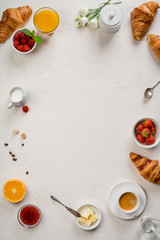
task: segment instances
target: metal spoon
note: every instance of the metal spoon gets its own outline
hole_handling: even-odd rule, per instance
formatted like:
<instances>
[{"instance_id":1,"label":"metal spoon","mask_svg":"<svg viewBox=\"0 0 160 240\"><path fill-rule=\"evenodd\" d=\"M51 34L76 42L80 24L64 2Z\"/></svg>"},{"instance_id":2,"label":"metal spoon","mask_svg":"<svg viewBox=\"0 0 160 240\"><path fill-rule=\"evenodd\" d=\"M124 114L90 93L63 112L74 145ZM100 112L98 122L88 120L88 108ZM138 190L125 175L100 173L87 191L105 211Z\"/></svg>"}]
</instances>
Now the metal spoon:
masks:
<instances>
[{"instance_id":1,"label":"metal spoon","mask_svg":"<svg viewBox=\"0 0 160 240\"><path fill-rule=\"evenodd\" d=\"M153 90L160 82L159 80L156 85L155 85L151 88L147 88L144 93L144 97L149 99L150 98L151 98L153 94Z\"/></svg>"},{"instance_id":2,"label":"metal spoon","mask_svg":"<svg viewBox=\"0 0 160 240\"><path fill-rule=\"evenodd\" d=\"M76 217L81 217L80 213L66 206L53 196L52 195L50 196L51 198L52 199L57 202L61 204L63 206L71 213Z\"/></svg>"}]
</instances>

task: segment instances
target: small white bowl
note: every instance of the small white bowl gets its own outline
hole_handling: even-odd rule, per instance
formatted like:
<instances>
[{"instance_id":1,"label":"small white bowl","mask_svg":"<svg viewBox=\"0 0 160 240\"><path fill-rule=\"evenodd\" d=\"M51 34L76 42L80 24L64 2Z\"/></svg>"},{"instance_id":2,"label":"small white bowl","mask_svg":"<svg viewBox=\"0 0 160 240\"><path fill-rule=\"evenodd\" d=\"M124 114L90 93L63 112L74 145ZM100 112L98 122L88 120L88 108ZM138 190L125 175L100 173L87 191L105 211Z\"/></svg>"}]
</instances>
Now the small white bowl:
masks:
<instances>
[{"instance_id":1,"label":"small white bowl","mask_svg":"<svg viewBox=\"0 0 160 240\"><path fill-rule=\"evenodd\" d=\"M17 30L12 34L11 39L11 44L13 49L20 54L24 54L22 55L27 54L33 51L35 48L37 44L36 41L33 47L31 48L32 49L26 52L23 52L19 51L15 48L13 44L14 44L14 36L17 32L19 35L20 31L21 33L24 28L21 28Z\"/></svg>"},{"instance_id":2,"label":"small white bowl","mask_svg":"<svg viewBox=\"0 0 160 240\"><path fill-rule=\"evenodd\" d=\"M91 204L85 204L80 207L79 208L77 211L82 215L82 213L83 213L85 209L89 208L93 210L94 214L98 217L97 221L90 226L89 227L85 224L80 222L78 222L78 218L76 218L76 222L78 226L82 229L87 231L92 230L98 227L101 221L101 213L100 209Z\"/></svg>"},{"instance_id":3,"label":"small white bowl","mask_svg":"<svg viewBox=\"0 0 160 240\"><path fill-rule=\"evenodd\" d=\"M156 146L160 141L160 123L157 121L151 118L143 118L141 119L135 123L134 127L133 128L133 132L132 130L133 134L133 137L135 141L137 144L138 145L141 147L146 148L152 148ZM148 119L152 121L155 126L156 130L155 139L155 143L150 145L145 145L145 143L141 143L137 140L136 133L136 126L145 120Z\"/></svg>"}]
</instances>

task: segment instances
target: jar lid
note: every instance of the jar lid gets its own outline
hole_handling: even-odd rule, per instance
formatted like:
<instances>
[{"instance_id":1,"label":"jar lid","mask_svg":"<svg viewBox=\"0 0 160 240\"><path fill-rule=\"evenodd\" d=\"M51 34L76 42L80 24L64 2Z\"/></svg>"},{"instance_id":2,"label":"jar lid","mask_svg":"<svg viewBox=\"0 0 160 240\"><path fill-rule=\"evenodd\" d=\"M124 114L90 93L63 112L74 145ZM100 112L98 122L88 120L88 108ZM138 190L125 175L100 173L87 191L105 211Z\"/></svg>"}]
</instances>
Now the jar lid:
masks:
<instances>
[{"instance_id":1,"label":"jar lid","mask_svg":"<svg viewBox=\"0 0 160 240\"><path fill-rule=\"evenodd\" d=\"M101 10L100 15L101 19L106 25L113 26L118 24L122 21L123 17L122 11L117 7L114 5L109 5L107 6L106 6Z\"/></svg>"}]
</instances>

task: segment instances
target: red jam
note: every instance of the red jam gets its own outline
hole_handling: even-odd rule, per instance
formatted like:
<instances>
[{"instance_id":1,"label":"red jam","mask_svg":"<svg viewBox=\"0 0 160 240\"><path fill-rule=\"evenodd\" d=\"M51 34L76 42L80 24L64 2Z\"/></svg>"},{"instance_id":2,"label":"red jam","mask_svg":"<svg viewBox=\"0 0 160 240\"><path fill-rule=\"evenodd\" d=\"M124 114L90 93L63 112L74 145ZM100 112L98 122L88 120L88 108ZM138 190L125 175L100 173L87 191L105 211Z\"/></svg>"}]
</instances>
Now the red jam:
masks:
<instances>
[{"instance_id":1,"label":"red jam","mask_svg":"<svg viewBox=\"0 0 160 240\"><path fill-rule=\"evenodd\" d=\"M40 214L38 210L33 206L27 206L23 208L20 213L20 218L23 223L27 225L34 225L38 222L40 218Z\"/></svg>"}]
</instances>

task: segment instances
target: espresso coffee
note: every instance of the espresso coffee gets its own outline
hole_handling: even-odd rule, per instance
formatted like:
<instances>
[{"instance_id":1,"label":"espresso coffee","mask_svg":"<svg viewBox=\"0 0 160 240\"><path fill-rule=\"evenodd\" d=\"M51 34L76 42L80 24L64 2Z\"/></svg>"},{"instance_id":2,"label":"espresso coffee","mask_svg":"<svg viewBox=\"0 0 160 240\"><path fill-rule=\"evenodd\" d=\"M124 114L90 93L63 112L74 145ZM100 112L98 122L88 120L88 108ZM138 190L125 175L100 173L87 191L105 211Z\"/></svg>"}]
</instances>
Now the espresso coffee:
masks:
<instances>
[{"instance_id":1,"label":"espresso coffee","mask_svg":"<svg viewBox=\"0 0 160 240\"><path fill-rule=\"evenodd\" d=\"M138 200L135 194L131 192L127 192L122 195L121 196L119 200L119 204L120 208L124 210L125 211L129 211L135 208L138 202Z\"/></svg>"}]
</instances>

